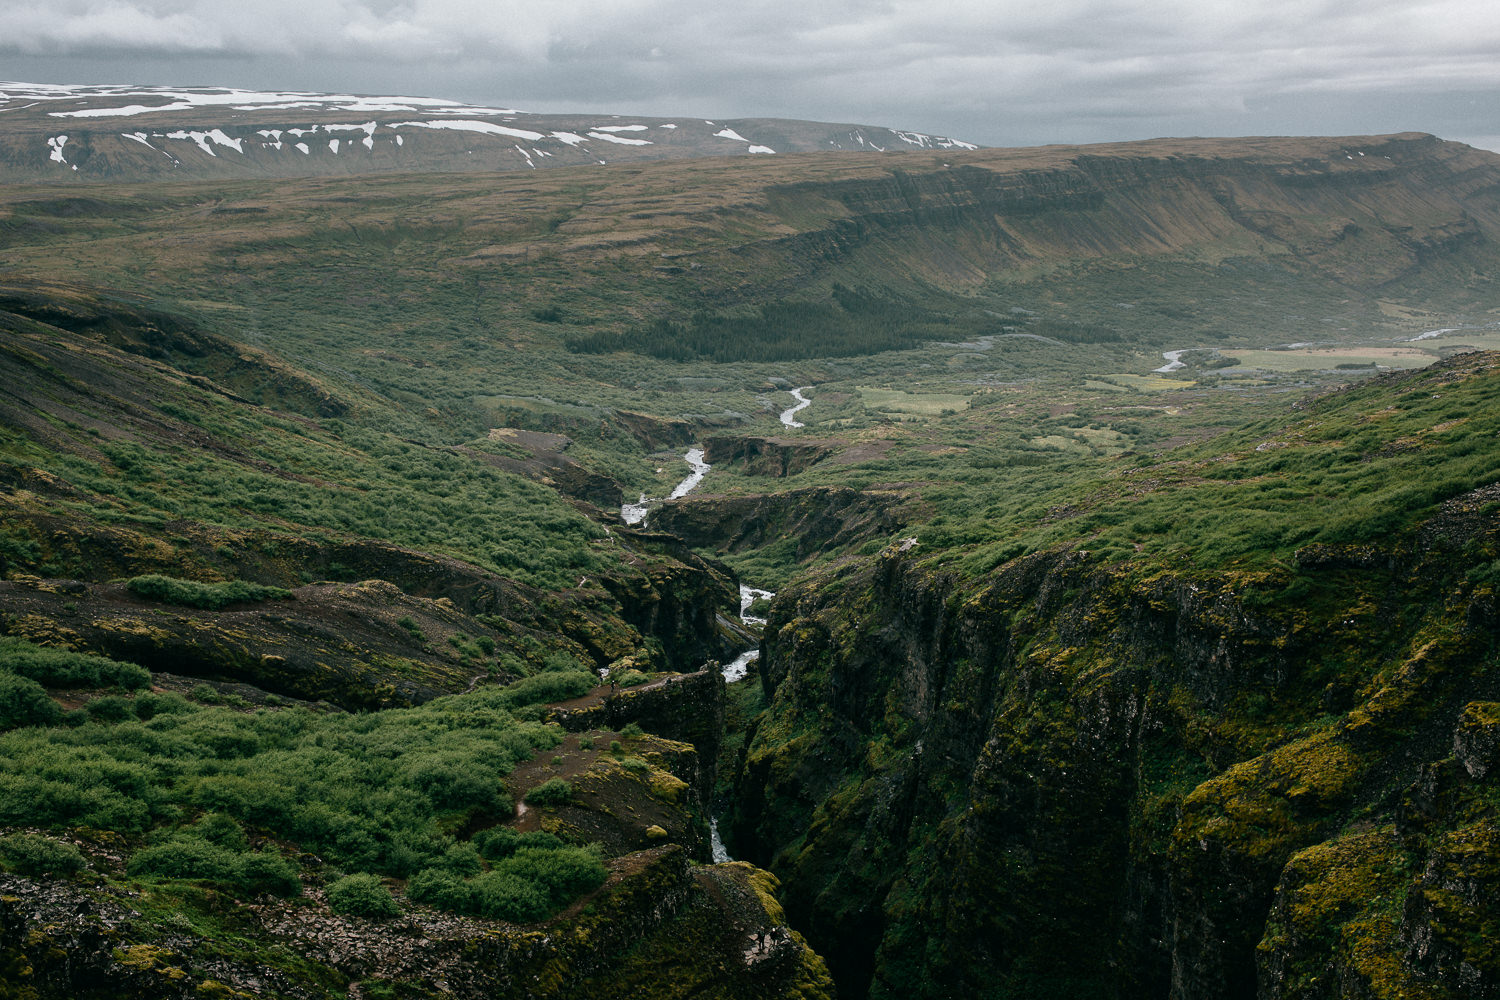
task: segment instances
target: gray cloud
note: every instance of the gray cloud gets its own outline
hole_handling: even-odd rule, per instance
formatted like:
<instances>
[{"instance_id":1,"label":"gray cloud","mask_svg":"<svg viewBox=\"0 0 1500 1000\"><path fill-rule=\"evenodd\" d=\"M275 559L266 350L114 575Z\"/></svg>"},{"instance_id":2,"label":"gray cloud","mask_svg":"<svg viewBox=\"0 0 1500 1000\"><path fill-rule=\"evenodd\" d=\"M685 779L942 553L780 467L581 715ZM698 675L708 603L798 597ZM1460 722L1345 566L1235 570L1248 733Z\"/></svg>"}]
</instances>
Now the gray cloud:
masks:
<instances>
[{"instance_id":1,"label":"gray cloud","mask_svg":"<svg viewBox=\"0 0 1500 1000\"><path fill-rule=\"evenodd\" d=\"M752 0L730 7L678 0L239 0L54 0L0 6L0 75L49 82L220 83L243 87L419 92L531 109L724 116L768 115L857 121L946 132L987 144L1120 139L1160 134L1349 133L1417 128L1471 136L1500 134L1494 99L1500 85L1500 7L1471 0L1240 0L1154 0L1056 0L1048 4L964 0L800 3Z\"/></svg>"}]
</instances>

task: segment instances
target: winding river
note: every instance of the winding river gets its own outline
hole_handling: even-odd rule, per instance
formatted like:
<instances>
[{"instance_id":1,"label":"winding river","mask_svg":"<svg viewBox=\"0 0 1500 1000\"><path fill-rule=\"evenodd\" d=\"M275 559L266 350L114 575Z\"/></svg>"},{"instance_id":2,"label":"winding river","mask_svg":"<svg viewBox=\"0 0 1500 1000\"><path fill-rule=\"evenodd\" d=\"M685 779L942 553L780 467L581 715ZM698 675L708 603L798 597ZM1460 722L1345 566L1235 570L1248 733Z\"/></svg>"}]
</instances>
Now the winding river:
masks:
<instances>
[{"instance_id":1,"label":"winding river","mask_svg":"<svg viewBox=\"0 0 1500 1000\"><path fill-rule=\"evenodd\" d=\"M670 492L668 499L678 499L686 495L698 486L711 468L710 464L704 461L705 453L701 447L692 447L684 454L684 459L692 469L691 473ZM620 513L622 520L629 525L643 524L648 512L648 505L654 501L641 492L638 502L622 504Z\"/></svg>"},{"instance_id":2,"label":"winding river","mask_svg":"<svg viewBox=\"0 0 1500 1000\"><path fill-rule=\"evenodd\" d=\"M667 499L674 500L685 496L699 486L712 466L704 460L705 454L701 447L691 447L683 457L692 470L670 493ZM764 626L767 619L747 613L757 599L769 600L775 596L773 592L740 584L741 621L751 625ZM759 657L759 648L744 651L734 660L722 668L726 682L741 681L748 672L749 666ZM621 505L621 518L628 525L642 524L645 520L651 503L657 502L642 493L637 503ZM798 401L797 405L782 414L782 421L789 426L803 426L791 420L796 411L811 403L797 389L791 393Z\"/></svg>"},{"instance_id":3,"label":"winding river","mask_svg":"<svg viewBox=\"0 0 1500 1000\"><path fill-rule=\"evenodd\" d=\"M780 420L787 428L801 428L806 426L795 419L795 415L800 411L811 404L811 400L805 397L804 393L811 390L812 386L806 386L790 390L790 392L795 401L794 405L781 413Z\"/></svg>"}]
</instances>

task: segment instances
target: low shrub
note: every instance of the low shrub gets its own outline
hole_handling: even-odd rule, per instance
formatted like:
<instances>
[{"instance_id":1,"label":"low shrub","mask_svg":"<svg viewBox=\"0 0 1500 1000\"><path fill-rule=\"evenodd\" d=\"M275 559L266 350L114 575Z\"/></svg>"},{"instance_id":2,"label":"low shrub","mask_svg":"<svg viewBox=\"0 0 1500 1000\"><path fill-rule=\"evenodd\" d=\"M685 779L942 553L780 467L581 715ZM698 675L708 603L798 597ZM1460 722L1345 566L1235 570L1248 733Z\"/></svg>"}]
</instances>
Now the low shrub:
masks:
<instances>
[{"instance_id":1,"label":"low shrub","mask_svg":"<svg viewBox=\"0 0 1500 1000\"><path fill-rule=\"evenodd\" d=\"M406 895L413 901L451 912L470 913L476 910L476 894L473 886L451 870L438 868L421 870L408 881Z\"/></svg>"},{"instance_id":2,"label":"low shrub","mask_svg":"<svg viewBox=\"0 0 1500 1000\"><path fill-rule=\"evenodd\" d=\"M302 888L297 867L281 855L270 852L255 853L241 850L245 842L243 833L230 817L211 816L197 826L179 832L167 841L138 851L130 860L127 869L129 875L190 879L213 882L240 898L269 894L285 897L300 895Z\"/></svg>"},{"instance_id":3,"label":"low shrub","mask_svg":"<svg viewBox=\"0 0 1500 1000\"><path fill-rule=\"evenodd\" d=\"M345 876L328 887L327 896L331 909L337 914L381 918L399 915L400 907L377 875L359 873Z\"/></svg>"},{"instance_id":4,"label":"low shrub","mask_svg":"<svg viewBox=\"0 0 1500 1000\"><path fill-rule=\"evenodd\" d=\"M573 786L565 780L560 778L553 778L533 788L526 794L525 801L529 804L545 807L552 807L564 805L572 801L573 795Z\"/></svg>"},{"instance_id":5,"label":"low shrub","mask_svg":"<svg viewBox=\"0 0 1500 1000\"><path fill-rule=\"evenodd\" d=\"M0 862L9 870L28 875L73 875L87 866L82 854L73 845L56 841L44 836L23 833L0 837Z\"/></svg>"},{"instance_id":6,"label":"low shrub","mask_svg":"<svg viewBox=\"0 0 1500 1000\"><path fill-rule=\"evenodd\" d=\"M179 836L160 844L144 848L132 857L127 867L127 873L132 876L154 876L224 882L235 876L237 857L234 853L209 842L188 836Z\"/></svg>"},{"instance_id":7,"label":"low shrub","mask_svg":"<svg viewBox=\"0 0 1500 1000\"><path fill-rule=\"evenodd\" d=\"M135 577L126 582L127 589L138 596L167 603L216 611L232 603L256 602L271 599L292 599L292 592L287 589L241 581L209 584L152 574Z\"/></svg>"},{"instance_id":8,"label":"low shrub","mask_svg":"<svg viewBox=\"0 0 1500 1000\"><path fill-rule=\"evenodd\" d=\"M496 861L508 857L518 848L521 835L509 827L498 826L478 832L471 840L485 860Z\"/></svg>"},{"instance_id":9,"label":"low shrub","mask_svg":"<svg viewBox=\"0 0 1500 1000\"><path fill-rule=\"evenodd\" d=\"M133 701L117 696L106 696L91 700L84 707L90 717L98 721L110 723L120 722L136 718Z\"/></svg>"},{"instance_id":10,"label":"low shrub","mask_svg":"<svg viewBox=\"0 0 1500 1000\"><path fill-rule=\"evenodd\" d=\"M545 887L510 872L495 870L474 879L471 884L474 895L473 904L481 916L517 923L531 923L546 918L552 911L551 897Z\"/></svg>"},{"instance_id":11,"label":"low shrub","mask_svg":"<svg viewBox=\"0 0 1500 1000\"><path fill-rule=\"evenodd\" d=\"M546 672L527 677L506 686L502 695L504 703L509 707L564 701L587 694L597 684L597 678L591 673L574 670L570 671Z\"/></svg>"},{"instance_id":12,"label":"low shrub","mask_svg":"<svg viewBox=\"0 0 1500 1000\"><path fill-rule=\"evenodd\" d=\"M59 705L49 697L40 684L29 678L7 673L0 673L0 730L31 726L46 726L58 724L62 717L62 711Z\"/></svg>"},{"instance_id":13,"label":"low shrub","mask_svg":"<svg viewBox=\"0 0 1500 1000\"><path fill-rule=\"evenodd\" d=\"M37 645L12 637L0 637L0 671L29 678L43 685L54 688L103 687L115 686L130 689L144 688L150 684L150 672L136 664Z\"/></svg>"},{"instance_id":14,"label":"low shrub","mask_svg":"<svg viewBox=\"0 0 1500 1000\"><path fill-rule=\"evenodd\" d=\"M268 894L284 898L301 895L302 887L296 866L279 854L267 852L242 854L238 860L233 884L240 896L255 896Z\"/></svg>"}]
</instances>

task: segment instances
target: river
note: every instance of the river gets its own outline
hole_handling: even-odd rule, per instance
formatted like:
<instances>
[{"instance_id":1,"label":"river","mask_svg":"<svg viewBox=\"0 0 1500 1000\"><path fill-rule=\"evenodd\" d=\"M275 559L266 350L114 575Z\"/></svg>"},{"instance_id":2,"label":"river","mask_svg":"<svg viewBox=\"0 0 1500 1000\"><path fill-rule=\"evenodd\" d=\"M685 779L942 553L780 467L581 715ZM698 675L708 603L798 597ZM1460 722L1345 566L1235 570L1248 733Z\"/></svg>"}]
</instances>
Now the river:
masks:
<instances>
[{"instance_id":1,"label":"river","mask_svg":"<svg viewBox=\"0 0 1500 1000\"><path fill-rule=\"evenodd\" d=\"M668 499L674 500L685 496L699 486L712 466L704 460L705 454L701 447L692 447L685 453L684 459L693 471L669 493ZM739 589L741 620L748 624L764 627L766 619L748 614L751 605L758 599L771 600L775 593L741 584ZM722 668L726 682L740 681L747 675L749 667L759 656L759 648L744 651L734 660ZM651 503L657 502L641 493L638 503L621 505L621 516L625 523L631 525L642 524L645 520ZM791 415L811 402L802 396L800 390L794 390L793 394L799 401L798 405L782 414L782 420L790 426L803 426L789 421Z\"/></svg>"},{"instance_id":2,"label":"river","mask_svg":"<svg viewBox=\"0 0 1500 1000\"><path fill-rule=\"evenodd\" d=\"M787 428L801 428L806 426L795 419L795 415L800 411L811 404L811 401L804 396L804 392L811 391L812 386L806 386L790 390L789 392L797 403L781 413L780 420Z\"/></svg>"},{"instance_id":3,"label":"river","mask_svg":"<svg viewBox=\"0 0 1500 1000\"><path fill-rule=\"evenodd\" d=\"M698 486L712 466L704 460L705 454L701 447L691 447L683 457L693 471L669 493L668 499L678 499L686 495ZM623 521L630 526L644 523L651 503L657 502L642 492L637 502L622 504L620 513Z\"/></svg>"}]
</instances>

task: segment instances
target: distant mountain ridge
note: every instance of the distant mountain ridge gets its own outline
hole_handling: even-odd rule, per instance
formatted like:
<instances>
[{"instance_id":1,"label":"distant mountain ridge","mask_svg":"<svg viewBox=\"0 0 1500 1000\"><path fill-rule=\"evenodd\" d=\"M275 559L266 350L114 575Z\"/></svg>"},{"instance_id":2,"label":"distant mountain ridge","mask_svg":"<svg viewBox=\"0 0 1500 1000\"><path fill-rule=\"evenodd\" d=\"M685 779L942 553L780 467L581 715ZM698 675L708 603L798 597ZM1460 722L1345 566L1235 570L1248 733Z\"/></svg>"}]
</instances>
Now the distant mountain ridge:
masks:
<instances>
[{"instance_id":1,"label":"distant mountain ridge","mask_svg":"<svg viewBox=\"0 0 1500 1000\"><path fill-rule=\"evenodd\" d=\"M706 120L694 117L658 118L613 115L535 114L507 108L481 107L436 98L251 91L211 87L191 88L0 83L0 180L118 181L194 177L316 176L417 171L494 171L679 158L762 155L837 150L881 151L979 148L972 143L924 133L871 126L763 118Z\"/></svg>"}]
</instances>

